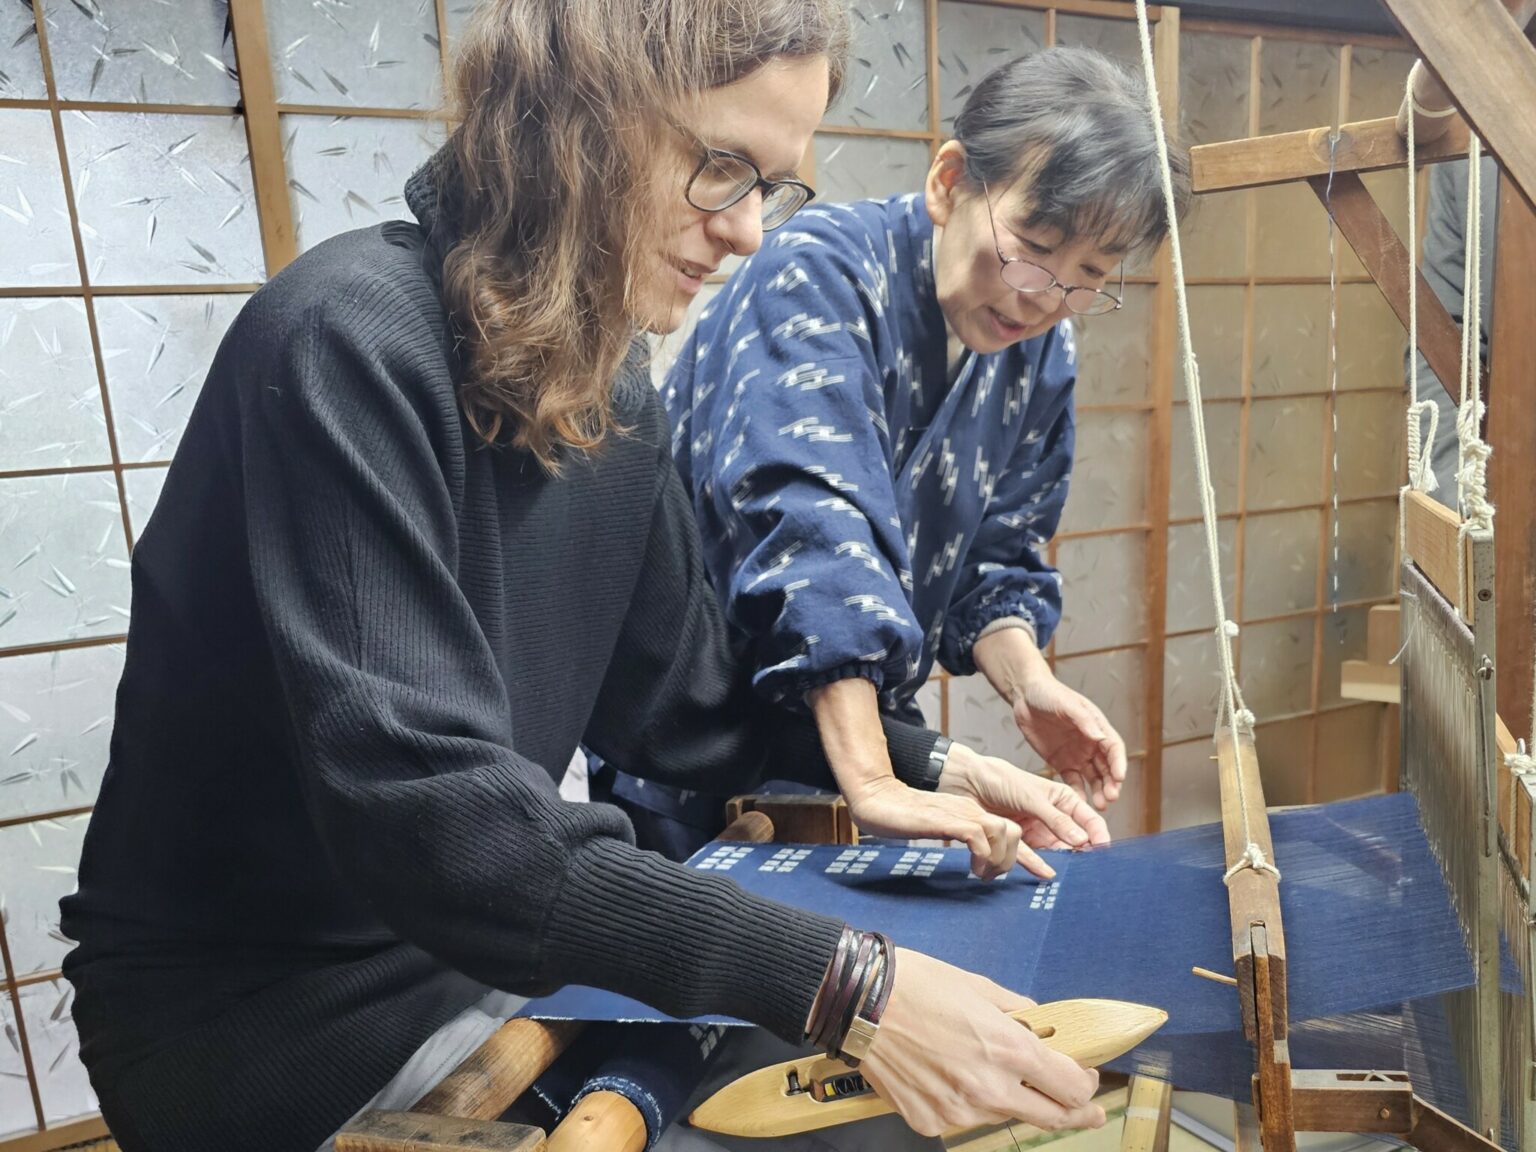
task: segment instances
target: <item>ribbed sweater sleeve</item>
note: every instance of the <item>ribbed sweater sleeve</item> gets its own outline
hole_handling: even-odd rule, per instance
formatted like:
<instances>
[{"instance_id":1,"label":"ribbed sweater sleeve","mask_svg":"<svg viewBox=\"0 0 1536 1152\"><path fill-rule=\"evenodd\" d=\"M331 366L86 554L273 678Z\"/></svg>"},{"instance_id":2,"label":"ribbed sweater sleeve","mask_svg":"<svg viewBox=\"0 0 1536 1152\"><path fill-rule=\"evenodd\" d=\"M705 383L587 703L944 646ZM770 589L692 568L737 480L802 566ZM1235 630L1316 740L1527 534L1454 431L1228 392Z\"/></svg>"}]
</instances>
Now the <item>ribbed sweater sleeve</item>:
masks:
<instances>
[{"instance_id":1,"label":"ribbed sweater sleeve","mask_svg":"<svg viewBox=\"0 0 1536 1152\"><path fill-rule=\"evenodd\" d=\"M280 678L308 813L340 876L399 935L487 985L528 992L576 982L611 988L683 1017L709 1011L730 1013L796 1039L840 929L838 922L749 896L728 881L681 868L631 846L629 825L615 808L563 803L545 770L518 753L501 670L455 575L458 546L456 512L464 450L452 391L420 386L443 351L430 306L392 283L386 269L356 273L326 298L248 306L239 321L242 347L274 350L231 367L240 395L239 443L253 584ZM650 706L639 747L688 746L688 725L707 722L708 693L692 709ZM672 539L667 497L651 547L665 551ZM685 596L686 611L706 599L694 589Z\"/></svg>"}]
</instances>

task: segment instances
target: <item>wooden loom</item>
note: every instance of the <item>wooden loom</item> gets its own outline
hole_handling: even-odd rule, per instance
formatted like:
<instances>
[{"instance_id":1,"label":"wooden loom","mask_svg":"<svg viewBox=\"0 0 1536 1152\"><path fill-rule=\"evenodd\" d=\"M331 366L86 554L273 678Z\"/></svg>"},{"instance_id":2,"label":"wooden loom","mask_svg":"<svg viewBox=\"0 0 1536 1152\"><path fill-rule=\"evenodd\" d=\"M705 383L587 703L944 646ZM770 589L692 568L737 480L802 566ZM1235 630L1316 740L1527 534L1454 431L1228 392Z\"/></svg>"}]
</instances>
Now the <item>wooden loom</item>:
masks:
<instances>
[{"instance_id":1,"label":"wooden loom","mask_svg":"<svg viewBox=\"0 0 1536 1152\"><path fill-rule=\"evenodd\" d=\"M1533 485L1510 470L1536 454L1536 420L1521 413L1533 392L1516 384L1536 363L1536 276L1536 217L1530 209L1536 178L1536 56L1499 0L1383 0L1420 56L1446 87L1465 118L1418 148L1418 163L1465 158L1469 122L1504 167L1490 407L1496 442L1494 496L1501 508L1497 598L1523 606L1531 604ZM1249 1151L1292 1152L1298 1132L1368 1132L1395 1136L1428 1152L1498 1147L1418 1098L1404 1072L1293 1069L1289 1056L1285 940L1276 879L1244 868L1229 885L1234 965L1246 1035L1257 1051L1252 1112L1240 1113L1237 1144ZM450 1148L506 1152L631 1152L644 1144L644 1125L632 1104L611 1092L589 1095L547 1140L539 1129L496 1122L581 1030L577 1023L516 1020L507 1025L408 1113L367 1114L338 1137L337 1152L422 1152ZM1194 148L1192 154L1195 192L1229 191L1306 179L1329 204L1336 223L1406 328L1408 252L1363 184L1359 173L1406 166L1405 147L1392 118L1341 125L1331 150L1329 127ZM1536 824L1536 782L1503 766L1513 742L1499 724L1496 818L1486 823L1485 842L1502 846L1506 881L1526 902L1536 867L1531 830ZM1254 740L1222 733L1217 742L1227 862L1234 865L1245 848L1245 827L1267 854L1272 850ZM1457 517L1420 494L1408 494L1406 549L1433 584L1454 599L1462 541ZM1513 659L1496 667L1500 712L1528 731L1530 640L1526 611L1505 613L1512 626L1497 648ZM1419 277L1420 349L1441 380L1458 378L1458 327ZM1126 1126L1125 1147L1156 1152L1167 1147L1168 1086L1141 1080L1130 1089L1152 1106ZM1536 1089L1531 1068L1523 1068L1527 1106L1524 1149L1536 1148ZM1536 972L1536 938L1528 917L1511 927L1511 944L1528 951L1527 973ZM1463 610L1469 619L1495 596L1485 565ZM768 820L737 831L745 839L771 839Z\"/></svg>"},{"instance_id":2,"label":"wooden loom","mask_svg":"<svg viewBox=\"0 0 1536 1152\"><path fill-rule=\"evenodd\" d=\"M1530 325L1530 263L1515 252L1532 237L1531 190L1536 188L1536 134L1526 111L1536 104L1536 54L1521 33L1529 11L1516 4L1520 23L1496 0L1463 0L1452 6L1420 0L1382 0L1465 119L1417 151L1420 163L1465 157L1470 123L1505 170L1496 298L1500 320L1493 353L1495 418L1533 394L1515 381L1530 372L1531 358L1514 353L1513 324ZM1288 1053L1284 937L1276 878L1247 868L1233 877L1230 890L1234 958L1246 1035L1256 1048L1258 1069L1253 1089L1257 1131L1239 1132L1239 1144L1256 1135L1266 1152L1290 1152L1298 1131L1377 1132L1426 1149L1496 1146L1417 1098L1405 1073L1294 1070ZM1531 813L1536 809L1536 787L1506 768L1495 739L1492 681L1501 670L1495 659L1493 540L1467 539L1458 517L1418 491L1406 495L1404 553L1448 600L1456 601L1464 570L1467 602L1455 605L1464 621L1485 617L1475 630L1486 715L1480 722L1479 762L1485 767L1479 849L1480 927L1472 934L1478 965L1477 1026L1485 1073L1474 1100L1478 1126L1491 1133L1499 1128L1498 841L1504 840L1506 874L1527 912L1523 918L1510 917L1511 944L1530 950ZM1289 134L1193 149L1195 192L1224 191L1305 179L1328 206L1342 233L1406 328L1408 321L1408 251L1360 179L1359 172L1406 166L1406 149L1392 118ZM1236 863L1244 846L1237 830L1250 826L1263 849L1271 847L1252 738L1218 741L1227 863ZM1458 380L1460 331L1420 276L1419 348L1440 380ZM1531 515L1529 500L1512 499L1500 524L1523 549L1508 551L1515 600L1529 583ZM1503 1070L1519 1084L1524 1147L1536 1140L1536 1092L1529 1067ZM1506 471L1494 475L1496 500L1519 491L1507 466L1529 445L1521 442L1504 459ZM1530 1026L1530 993L1516 1028ZM1524 612L1508 614L1528 634Z\"/></svg>"}]
</instances>

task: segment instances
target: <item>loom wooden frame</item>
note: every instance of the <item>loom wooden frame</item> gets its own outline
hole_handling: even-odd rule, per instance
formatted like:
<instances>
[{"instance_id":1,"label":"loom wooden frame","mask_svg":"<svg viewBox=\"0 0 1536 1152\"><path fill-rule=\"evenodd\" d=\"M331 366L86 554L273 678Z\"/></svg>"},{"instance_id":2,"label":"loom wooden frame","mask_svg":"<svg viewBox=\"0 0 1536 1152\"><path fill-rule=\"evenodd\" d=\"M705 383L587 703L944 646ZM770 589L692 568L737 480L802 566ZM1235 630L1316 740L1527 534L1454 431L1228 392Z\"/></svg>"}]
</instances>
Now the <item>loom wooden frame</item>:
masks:
<instances>
[{"instance_id":1,"label":"loom wooden frame","mask_svg":"<svg viewBox=\"0 0 1536 1152\"><path fill-rule=\"evenodd\" d=\"M1249 870L1233 879L1230 901L1245 1031L1255 1044L1259 1069L1253 1088L1264 1152L1290 1152L1297 1130L1362 1130L1333 1109L1313 1115L1320 1089L1292 1071L1285 1042L1284 951L1276 878ZM1424 0L1383 0L1416 47L1428 59L1479 134L1502 145L1494 151L1512 162L1536 155L1536 131L1491 97L1508 91L1485 83L1476 55L1498 37L1492 52L1502 77L1513 67L1523 69L1522 82L1536 83L1536 54L1496 0L1470 0L1468 25L1483 32L1475 39L1452 22L1434 20ZM1499 897L1492 839L1513 829L1515 876L1530 881L1532 779L1514 777L1498 756L1501 768L1485 802L1497 806L1497 817L1484 823L1484 857L1494 869L1490 886L1487 867L1480 887L1480 1024L1485 1067L1497 1067L1498 956L1497 930L1488 941L1487 924ZM1479 603L1486 618L1494 602L1493 543L1484 532L1465 541L1458 517L1442 517L1429 499L1413 492L1409 498L1405 554L1426 559L1431 580L1443 591L1460 587L1464 571L1470 599L1458 608L1470 619ZM1402 244L1354 173L1369 164L1376 167L1389 153L1380 123L1350 127L1357 142L1345 186L1339 228L1401 317L1406 265ZM1278 179L1308 179L1321 198L1329 195L1316 168L1320 129L1276 141L1276 158L1249 142L1241 151L1213 146L1196 162L1197 191L1234 186L1234 180L1268 184ZM1218 734L1229 867L1237 862L1238 830L1252 828L1254 839L1267 848L1268 830L1255 754L1249 764L1251 741ZM1495 718L1491 691L1478 690L1484 711L1481 755L1490 782L1495 780ZM1448 334L1438 316L1420 332L1420 348L1432 362L1445 359ZM1487 619L1473 633L1484 660L1485 681L1495 675L1496 625ZM1479 1124L1498 1124L1498 1082L1480 1085ZM1509 184L1529 204L1536 167L1506 166ZM1528 267L1502 269L1497 289L1516 290L1515 275L1531 280ZM1363 1085L1335 1085L1332 1101L1363 1098L1369 1090ZM1468 1129L1453 1130L1452 1143L1464 1147L1487 1142ZM1201 189L1198 174L1223 173ZM1527 631L1528 610L1511 613ZM1527 1083L1526 1115L1536 1114ZM1436 1146L1448 1131L1437 1121ZM1525 942L1536 962L1536 939ZM1392 1107L1383 1103L1379 1115L1386 1120ZM1455 138L1440 151L1456 153ZM1523 222L1517 243L1527 242ZM1513 1073L1529 1081L1528 1068ZM1399 1126L1393 1129L1423 1147Z\"/></svg>"}]
</instances>

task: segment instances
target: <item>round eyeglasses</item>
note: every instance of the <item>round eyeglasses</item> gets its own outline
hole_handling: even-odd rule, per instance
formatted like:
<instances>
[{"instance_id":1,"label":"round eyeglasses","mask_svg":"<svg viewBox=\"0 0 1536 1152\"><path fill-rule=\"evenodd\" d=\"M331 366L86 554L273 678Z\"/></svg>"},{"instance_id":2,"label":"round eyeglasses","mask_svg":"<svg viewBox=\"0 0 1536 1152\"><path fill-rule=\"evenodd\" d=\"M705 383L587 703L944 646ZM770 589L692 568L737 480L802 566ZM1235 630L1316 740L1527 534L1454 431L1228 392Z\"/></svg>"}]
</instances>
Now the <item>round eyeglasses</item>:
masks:
<instances>
[{"instance_id":1,"label":"round eyeglasses","mask_svg":"<svg viewBox=\"0 0 1536 1152\"><path fill-rule=\"evenodd\" d=\"M1090 316L1103 315L1120 309L1123 303L1125 270L1121 261L1119 296L1088 287L1063 284L1045 267L1020 258L1006 256L1002 250L988 188L983 184L996 253L1001 262L1000 277L1006 285L1021 293L1035 295L1059 290L1066 306L1073 314Z\"/></svg>"},{"instance_id":2,"label":"round eyeglasses","mask_svg":"<svg viewBox=\"0 0 1536 1152\"><path fill-rule=\"evenodd\" d=\"M766 232L778 228L814 197L815 193L810 186L796 179L766 180L752 161L736 153L705 147L704 153L687 186L686 197L689 204L702 212L717 213L734 206L756 189L762 192L762 229Z\"/></svg>"}]
</instances>

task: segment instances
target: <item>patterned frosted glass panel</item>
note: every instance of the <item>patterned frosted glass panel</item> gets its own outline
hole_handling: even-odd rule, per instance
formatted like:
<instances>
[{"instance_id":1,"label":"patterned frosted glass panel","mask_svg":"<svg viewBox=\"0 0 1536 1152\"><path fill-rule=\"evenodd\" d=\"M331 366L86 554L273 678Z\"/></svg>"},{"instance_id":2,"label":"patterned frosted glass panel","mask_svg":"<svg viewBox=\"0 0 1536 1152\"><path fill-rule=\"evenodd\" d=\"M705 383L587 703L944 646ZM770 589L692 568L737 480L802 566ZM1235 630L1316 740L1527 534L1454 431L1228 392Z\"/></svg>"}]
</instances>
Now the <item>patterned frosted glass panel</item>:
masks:
<instances>
[{"instance_id":1,"label":"patterned frosted glass panel","mask_svg":"<svg viewBox=\"0 0 1536 1152\"><path fill-rule=\"evenodd\" d=\"M123 471L130 521L135 540L141 536L157 503L168 472L168 468L152 468L148 469L130 469Z\"/></svg>"},{"instance_id":2,"label":"patterned frosted glass panel","mask_svg":"<svg viewBox=\"0 0 1536 1152\"><path fill-rule=\"evenodd\" d=\"M1327 235L1327 216L1321 202L1308 185L1302 183L1260 188L1248 193L1256 198L1256 274L1267 276L1313 276L1326 278L1330 269Z\"/></svg>"},{"instance_id":3,"label":"patterned frosted glass panel","mask_svg":"<svg viewBox=\"0 0 1536 1152\"><path fill-rule=\"evenodd\" d=\"M1311 801L1310 784L1314 758L1314 720L1307 718L1260 725L1255 735L1262 784L1267 803L1271 806L1300 805Z\"/></svg>"},{"instance_id":4,"label":"patterned frosted glass panel","mask_svg":"<svg viewBox=\"0 0 1536 1152\"><path fill-rule=\"evenodd\" d=\"M1261 47L1259 125L1261 134L1280 133L1336 124L1338 94L1339 50L1333 46L1265 37Z\"/></svg>"},{"instance_id":5,"label":"patterned frosted glass panel","mask_svg":"<svg viewBox=\"0 0 1536 1152\"><path fill-rule=\"evenodd\" d=\"M940 0L938 17L939 45L940 127L945 133L953 131L954 119L975 87L987 73L1014 57L1038 51L1045 47L1044 12Z\"/></svg>"},{"instance_id":6,"label":"patterned frosted glass panel","mask_svg":"<svg viewBox=\"0 0 1536 1152\"><path fill-rule=\"evenodd\" d=\"M39 820L0 829L0 857L7 865L0 877L0 888L7 914L7 935L16 975L22 976L57 968L70 947L59 931L58 899L76 890L79 859L89 813L55 819Z\"/></svg>"},{"instance_id":7,"label":"patterned frosted glass panel","mask_svg":"<svg viewBox=\"0 0 1536 1152\"><path fill-rule=\"evenodd\" d=\"M1126 64L1135 66L1139 75L1141 57L1139 40L1136 23L1132 20L1112 20L1064 14L1058 14L1056 29L1057 44L1093 48Z\"/></svg>"},{"instance_id":8,"label":"patterned frosted glass panel","mask_svg":"<svg viewBox=\"0 0 1536 1152\"><path fill-rule=\"evenodd\" d=\"M55 81L60 99L235 106L240 100L233 44L228 28L228 0L177 0L173 3L154 3L147 0L81 0L77 3L54 2L47 3L49 49Z\"/></svg>"},{"instance_id":9,"label":"patterned frosted glass panel","mask_svg":"<svg viewBox=\"0 0 1536 1152\"><path fill-rule=\"evenodd\" d=\"M1061 527L1062 532L1133 526L1146 520L1147 455L1147 418L1142 412L1080 411L1077 416L1076 452L1069 492Z\"/></svg>"},{"instance_id":10,"label":"patterned frosted glass panel","mask_svg":"<svg viewBox=\"0 0 1536 1152\"><path fill-rule=\"evenodd\" d=\"M1181 111L1188 144L1216 143L1248 136L1248 103L1251 42L1248 38L1199 33L1181 33L1179 46Z\"/></svg>"},{"instance_id":11,"label":"patterned frosted glass panel","mask_svg":"<svg viewBox=\"0 0 1536 1152\"><path fill-rule=\"evenodd\" d=\"M1346 284L1339 287L1338 352L1339 389L1385 388L1399 391L1404 388L1406 379L1404 355L1407 344L1406 332L1389 305L1374 284Z\"/></svg>"},{"instance_id":12,"label":"patterned frosted glass panel","mask_svg":"<svg viewBox=\"0 0 1536 1152\"><path fill-rule=\"evenodd\" d=\"M1326 708L1343 703L1341 691L1341 666L1344 661L1366 658L1369 610L1366 606L1323 612L1322 660L1323 664L1320 693L1320 707Z\"/></svg>"},{"instance_id":13,"label":"patterned frosted glass panel","mask_svg":"<svg viewBox=\"0 0 1536 1152\"><path fill-rule=\"evenodd\" d=\"M1192 742L1164 748L1162 760L1162 828L1168 830L1218 822L1221 818L1220 785L1214 748L1209 741L1197 740Z\"/></svg>"},{"instance_id":14,"label":"patterned frosted glass panel","mask_svg":"<svg viewBox=\"0 0 1536 1152\"><path fill-rule=\"evenodd\" d=\"M928 131L927 26L924 0L856 0L850 7L853 41L849 71L843 94L826 119L827 124L919 131Z\"/></svg>"},{"instance_id":15,"label":"patterned frosted glass panel","mask_svg":"<svg viewBox=\"0 0 1536 1152\"><path fill-rule=\"evenodd\" d=\"M14 0L0 5L0 47L4 52L3 63L0 67L0 99L45 99L47 94L42 69L34 18L31 4Z\"/></svg>"},{"instance_id":16,"label":"patterned frosted glass panel","mask_svg":"<svg viewBox=\"0 0 1536 1152\"><path fill-rule=\"evenodd\" d=\"M1396 115L1404 96L1407 76L1414 59L1412 53L1355 46L1352 50L1348 118L1352 121Z\"/></svg>"},{"instance_id":17,"label":"patterned frosted glass panel","mask_svg":"<svg viewBox=\"0 0 1536 1152\"><path fill-rule=\"evenodd\" d=\"M479 0L448 0L444 5L444 12L447 35L447 48L450 54L456 50L464 35L474 14L483 5Z\"/></svg>"},{"instance_id":18,"label":"patterned frosted glass panel","mask_svg":"<svg viewBox=\"0 0 1536 1152\"><path fill-rule=\"evenodd\" d=\"M433 121L288 115L282 117L291 197L301 252L340 232L371 226L385 219L413 219L403 197L403 187L410 174L431 156L445 139L444 126Z\"/></svg>"},{"instance_id":19,"label":"patterned frosted glass panel","mask_svg":"<svg viewBox=\"0 0 1536 1152\"><path fill-rule=\"evenodd\" d=\"M73 989L63 978L31 986L20 991L29 1042L39 1080L39 1089L46 1119L50 1125L98 1112L99 1104L89 1082L88 1075L78 1056L78 1038L72 1015Z\"/></svg>"},{"instance_id":20,"label":"patterned frosted glass panel","mask_svg":"<svg viewBox=\"0 0 1536 1152\"><path fill-rule=\"evenodd\" d=\"M440 101L441 71L434 0L374 0L367 4L348 3L343 0L265 0L277 98L280 103L334 105L386 108L431 108Z\"/></svg>"},{"instance_id":21,"label":"patterned frosted glass panel","mask_svg":"<svg viewBox=\"0 0 1536 1152\"><path fill-rule=\"evenodd\" d=\"M72 112L63 119L87 262L92 282L105 285L252 282L264 279L264 265L254 204L244 125L241 117L128 113Z\"/></svg>"},{"instance_id":22,"label":"patterned frosted glass panel","mask_svg":"<svg viewBox=\"0 0 1536 1152\"><path fill-rule=\"evenodd\" d=\"M1243 392L1245 287L1220 285L1216 286L1193 286L1188 289L1192 344L1199 364L1201 393L1206 400L1241 397ZM1170 353L1173 363L1174 395L1177 400L1186 396L1181 350L1175 333L1170 343Z\"/></svg>"},{"instance_id":23,"label":"patterned frosted glass panel","mask_svg":"<svg viewBox=\"0 0 1536 1152\"><path fill-rule=\"evenodd\" d=\"M1018 766L1037 770L1042 765L1017 728L1010 708L997 695L982 675L950 679L949 735L955 740L983 754L1000 757ZM929 717L931 724L937 717Z\"/></svg>"},{"instance_id":24,"label":"patterned frosted glass panel","mask_svg":"<svg viewBox=\"0 0 1536 1152\"><path fill-rule=\"evenodd\" d=\"M1382 792L1381 733L1381 709L1369 704L1323 714L1318 719L1317 801L1323 802Z\"/></svg>"},{"instance_id":25,"label":"patterned frosted glass panel","mask_svg":"<svg viewBox=\"0 0 1536 1152\"><path fill-rule=\"evenodd\" d=\"M90 474L0 479L0 649L117 633L126 629L129 594L127 550L116 483L110 475Z\"/></svg>"},{"instance_id":26,"label":"patterned frosted glass panel","mask_svg":"<svg viewBox=\"0 0 1536 1152\"><path fill-rule=\"evenodd\" d=\"M1363 395L1342 395L1337 398L1338 428L1339 497L1345 500L1396 493L1405 467L1400 461L1405 434L1403 397L1396 393L1372 393Z\"/></svg>"},{"instance_id":27,"label":"patterned frosted glass panel","mask_svg":"<svg viewBox=\"0 0 1536 1152\"><path fill-rule=\"evenodd\" d=\"M1319 393L1329 391L1328 352L1330 296L1326 285L1262 285L1255 288L1255 320L1252 382L1254 395L1289 393Z\"/></svg>"},{"instance_id":28,"label":"patterned frosted glass panel","mask_svg":"<svg viewBox=\"0 0 1536 1152\"><path fill-rule=\"evenodd\" d=\"M1220 691L1219 658L1214 634L1200 633L1188 636L1168 638L1165 644L1164 706L1163 712L1164 740L1171 741L1186 739L1213 730Z\"/></svg>"},{"instance_id":29,"label":"patterned frosted glass panel","mask_svg":"<svg viewBox=\"0 0 1536 1152\"><path fill-rule=\"evenodd\" d=\"M1181 240L1186 276L1190 278L1244 276L1247 271L1247 224L1249 192L1233 191L1207 194L1197 197L1181 219Z\"/></svg>"},{"instance_id":30,"label":"patterned frosted glass panel","mask_svg":"<svg viewBox=\"0 0 1536 1152\"><path fill-rule=\"evenodd\" d=\"M1316 608L1321 522L1321 511L1305 510L1270 515L1250 516L1245 521L1243 573L1243 619L1252 621Z\"/></svg>"},{"instance_id":31,"label":"patterned frosted glass panel","mask_svg":"<svg viewBox=\"0 0 1536 1152\"><path fill-rule=\"evenodd\" d=\"M107 760L116 686L123 667L123 649L119 644L0 658L0 769L0 820L94 803Z\"/></svg>"},{"instance_id":32,"label":"patterned frosted glass panel","mask_svg":"<svg viewBox=\"0 0 1536 1152\"><path fill-rule=\"evenodd\" d=\"M26 1064L21 1050L13 1002L10 995L0 995L0 1034L4 1035L0 1043L0 1138L22 1133L35 1132L37 1127Z\"/></svg>"},{"instance_id":33,"label":"patterned frosted glass panel","mask_svg":"<svg viewBox=\"0 0 1536 1152\"><path fill-rule=\"evenodd\" d=\"M815 139L815 183L819 201L833 203L921 192L929 165L928 145L920 141L818 134Z\"/></svg>"},{"instance_id":34,"label":"patterned frosted glass panel","mask_svg":"<svg viewBox=\"0 0 1536 1152\"><path fill-rule=\"evenodd\" d=\"M1398 525L1396 501L1373 501L1366 503L1346 505L1340 509L1340 550L1338 580L1340 602L1390 598L1395 590L1394 544Z\"/></svg>"},{"instance_id":35,"label":"patterned frosted glass panel","mask_svg":"<svg viewBox=\"0 0 1536 1152\"><path fill-rule=\"evenodd\" d=\"M1077 335L1078 373L1075 399L1079 405L1107 403L1140 403L1146 401L1150 393L1152 350L1152 316L1153 288L1141 285L1126 285L1123 307L1118 311L1095 317L1074 317L1072 321Z\"/></svg>"},{"instance_id":36,"label":"patterned frosted glass panel","mask_svg":"<svg viewBox=\"0 0 1536 1152\"><path fill-rule=\"evenodd\" d=\"M1145 653L1138 647L1072 659L1062 659L1055 667L1056 676L1064 684L1082 693L1101 709L1123 739L1130 754L1140 754L1145 743L1144 725L1146 686L1144 673Z\"/></svg>"},{"instance_id":37,"label":"patterned frosted glass panel","mask_svg":"<svg viewBox=\"0 0 1536 1152\"><path fill-rule=\"evenodd\" d=\"M1250 413L1246 506L1249 511L1299 506L1320 502L1323 497L1323 442L1327 420L1325 399L1321 397L1254 401Z\"/></svg>"},{"instance_id":38,"label":"patterned frosted glass panel","mask_svg":"<svg viewBox=\"0 0 1536 1152\"><path fill-rule=\"evenodd\" d=\"M1058 546L1057 565L1063 576L1064 616L1055 638L1055 651L1060 656L1136 643L1146 639L1145 586L1146 565L1144 533L1123 533L1064 540Z\"/></svg>"},{"instance_id":39,"label":"patterned frosted glass panel","mask_svg":"<svg viewBox=\"0 0 1536 1152\"><path fill-rule=\"evenodd\" d=\"M173 455L220 340L248 296L219 295L100 298L95 303L120 455L125 464L168 459Z\"/></svg>"},{"instance_id":40,"label":"patterned frosted glass panel","mask_svg":"<svg viewBox=\"0 0 1536 1152\"><path fill-rule=\"evenodd\" d=\"M1203 404L1211 478L1218 515L1238 511L1241 449L1241 426L1242 404L1233 402ZM1183 403L1173 407L1170 472L1170 515L1174 520L1201 516L1198 474L1193 453L1193 439L1189 424L1189 407Z\"/></svg>"},{"instance_id":41,"label":"patterned frosted glass panel","mask_svg":"<svg viewBox=\"0 0 1536 1152\"><path fill-rule=\"evenodd\" d=\"M1241 633L1240 682L1249 706L1261 720L1305 712L1310 709L1315 617L1307 617L1247 626Z\"/></svg>"},{"instance_id":42,"label":"patterned frosted glass panel","mask_svg":"<svg viewBox=\"0 0 1536 1152\"><path fill-rule=\"evenodd\" d=\"M1166 633L1172 634L1200 629L1214 630L1216 622L1210 591L1210 582L1203 523L1174 525L1168 529ZM1218 551L1221 568L1224 603L1229 619L1236 613L1234 595L1236 574L1235 549L1237 522L1233 520L1218 521Z\"/></svg>"},{"instance_id":43,"label":"patterned frosted glass panel","mask_svg":"<svg viewBox=\"0 0 1536 1152\"><path fill-rule=\"evenodd\" d=\"M80 282L51 115L46 110L0 109L0 286L68 286Z\"/></svg>"},{"instance_id":44,"label":"patterned frosted glass panel","mask_svg":"<svg viewBox=\"0 0 1536 1152\"><path fill-rule=\"evenodd\" d=\"M24 470L108 463L112 462L84 303L74 298L0 298L0 470Z\"/></svg>"}]
</instances>

